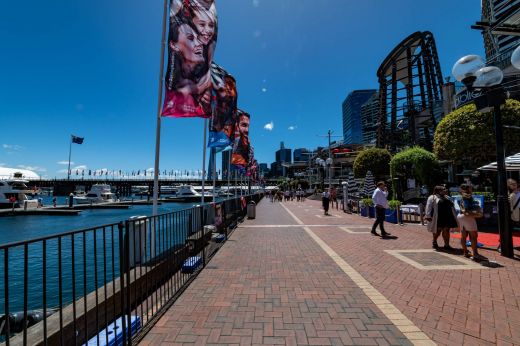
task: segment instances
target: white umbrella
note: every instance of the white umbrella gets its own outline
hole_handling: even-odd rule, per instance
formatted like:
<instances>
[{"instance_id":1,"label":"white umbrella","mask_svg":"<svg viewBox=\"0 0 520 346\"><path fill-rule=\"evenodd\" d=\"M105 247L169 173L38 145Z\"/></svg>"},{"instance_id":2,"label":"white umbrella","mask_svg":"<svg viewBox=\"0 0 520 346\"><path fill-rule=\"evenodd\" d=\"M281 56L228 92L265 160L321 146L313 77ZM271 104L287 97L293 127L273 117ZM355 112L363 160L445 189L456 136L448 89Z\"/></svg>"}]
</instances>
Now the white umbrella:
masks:
<instances>
[{"instance_id":1,"label":"white umbrella","mask_svg":"<svg viewBox=\"0 0 520 346\"><path fill-rule=\"evenodd\" d=\"M509 171L520 171L520 153L511 156L509 156L505 158L505 162L506 170ZM497 171L497 162L493 162L478 168L478 170L489 171Z\"/></svg>"}]
</instances>

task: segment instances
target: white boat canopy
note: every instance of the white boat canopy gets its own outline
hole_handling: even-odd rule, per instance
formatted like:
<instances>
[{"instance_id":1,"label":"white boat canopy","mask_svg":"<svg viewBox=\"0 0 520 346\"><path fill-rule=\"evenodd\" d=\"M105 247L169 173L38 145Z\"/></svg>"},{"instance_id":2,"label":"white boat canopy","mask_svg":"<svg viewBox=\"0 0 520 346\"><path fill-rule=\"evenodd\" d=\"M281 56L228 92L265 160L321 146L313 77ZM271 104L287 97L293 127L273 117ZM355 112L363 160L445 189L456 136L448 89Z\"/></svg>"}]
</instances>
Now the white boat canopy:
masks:
<instances>
[{"instance_id":1,"label":"white boat canopy","mask_svg":"<svg viewBox=\"0 0 520 346\"><path fill-rule=\"evenodd\" d=\"M506 171L520 171L520 153L518 153L513 155L505 158L505 163ZM497 162L493 162L478 168L478 170L489 171L497 171Z\"/></svg>"},{"instance_id":2,"label":"white boat canopy","mask_svg":"<svg viewBox=\"0 0 520 346\"><path fill-rule=\"evenodd\" d=\"M14 178L23 179L40 179L40 176L36 173L32 171L29 170L16 168L0 167L0 179L16 179Z\"/></svg>"}]
</instances>

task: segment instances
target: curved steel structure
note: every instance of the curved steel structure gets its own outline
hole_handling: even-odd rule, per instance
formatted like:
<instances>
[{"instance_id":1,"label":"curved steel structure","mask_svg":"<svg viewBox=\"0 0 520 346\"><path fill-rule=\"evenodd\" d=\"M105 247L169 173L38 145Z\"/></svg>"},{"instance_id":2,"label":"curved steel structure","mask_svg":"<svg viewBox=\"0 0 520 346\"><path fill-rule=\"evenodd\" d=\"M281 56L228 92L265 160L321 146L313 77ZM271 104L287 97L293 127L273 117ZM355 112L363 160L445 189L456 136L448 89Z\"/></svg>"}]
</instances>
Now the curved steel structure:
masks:
<instances>
[{"instance_id":1,"label":"curved steel structure","mask_svg":"<svg viewBox=\"0 0 520 346\"><path fill-rule=\"evenodd\" d=\"M377 137L377 147L386 147L395 152L399 148L412 145L420 145L431 150L433 133L437 123L442 116L442 91L443 79L438 57L434 38L431 32L426 31L413 33L396 46L379 67L377 74L380 86L380 115Z\"/></svg>"}]
</instances>

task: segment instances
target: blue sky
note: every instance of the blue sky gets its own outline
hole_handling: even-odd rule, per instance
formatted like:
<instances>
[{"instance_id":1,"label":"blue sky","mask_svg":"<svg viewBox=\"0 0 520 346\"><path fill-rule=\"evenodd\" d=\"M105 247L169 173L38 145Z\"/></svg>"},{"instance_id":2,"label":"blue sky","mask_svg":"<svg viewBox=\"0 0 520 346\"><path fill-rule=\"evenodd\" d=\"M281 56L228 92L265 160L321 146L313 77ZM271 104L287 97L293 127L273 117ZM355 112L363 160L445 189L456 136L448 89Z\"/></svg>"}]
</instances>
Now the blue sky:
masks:
<instances>
[{"instance_id":1,"label":"blue sky","mask_svg":"<svg viewBox=\"0 0 520 346\"><path fill-rule=\"evenodd\" d=\"M0 58L0 165L12 167L30 167L47 177L62 176L68 156L70 134L86 137L83 145L74 145L72 155L73 167L81 166L89 169L142 170L153 167L161 31L162 1L127 0L53 1L28 0L23 1L5 1L0 4L0 40L2 47ZM271 163L282 140L288 148L313 147L326 144L326 138L317 137L331 129L338 135L342 134L341 103L349 92L355 89L378 88L376 70L393 47L412 32L429 30L434 33L444 77L451 76L451 67L458 58L470 53L483 55L482 35L469 27L480 18L480 2L475 0L391 0L217 0L219 32L215 61L237 78L239 107L251 113L251 137L258 161ZM200 169L202 161L203 119L163 119L162 124L161 169ZM272 130L263 127L273 123Z\"/></svg>"}]
</instances>

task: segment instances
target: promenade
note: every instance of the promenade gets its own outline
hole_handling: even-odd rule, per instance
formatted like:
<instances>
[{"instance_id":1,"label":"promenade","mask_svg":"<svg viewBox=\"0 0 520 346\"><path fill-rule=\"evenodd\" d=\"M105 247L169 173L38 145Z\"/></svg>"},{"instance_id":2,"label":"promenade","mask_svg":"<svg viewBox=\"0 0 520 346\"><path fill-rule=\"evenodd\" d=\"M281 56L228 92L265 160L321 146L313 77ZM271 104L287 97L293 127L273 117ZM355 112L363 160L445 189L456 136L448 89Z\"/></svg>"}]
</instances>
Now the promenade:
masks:
<instances>
[{"instance_id":1,"label":"promenade","mask_svg":"<svg viewBox=\"0 0 520 346\"><path fill-rule=\"evenodd\" d=\"M481 254L496 262L493 266L484 266L462 257L459 252L436 252L431 249L431 236L423 225L411 224L402 226L385 223L392 236L387 240L369 234L372 219L332 210L332 216L324 216L318 201L272 203L265 198L258 206L256 220L245 220L190 286L144 338L140 345L210 344L353 345L520 345L520 262L502 257L495 251L482 250ZM451 245L458 250L460 240L452 238Z\"/></svg>"}]
</instances>

